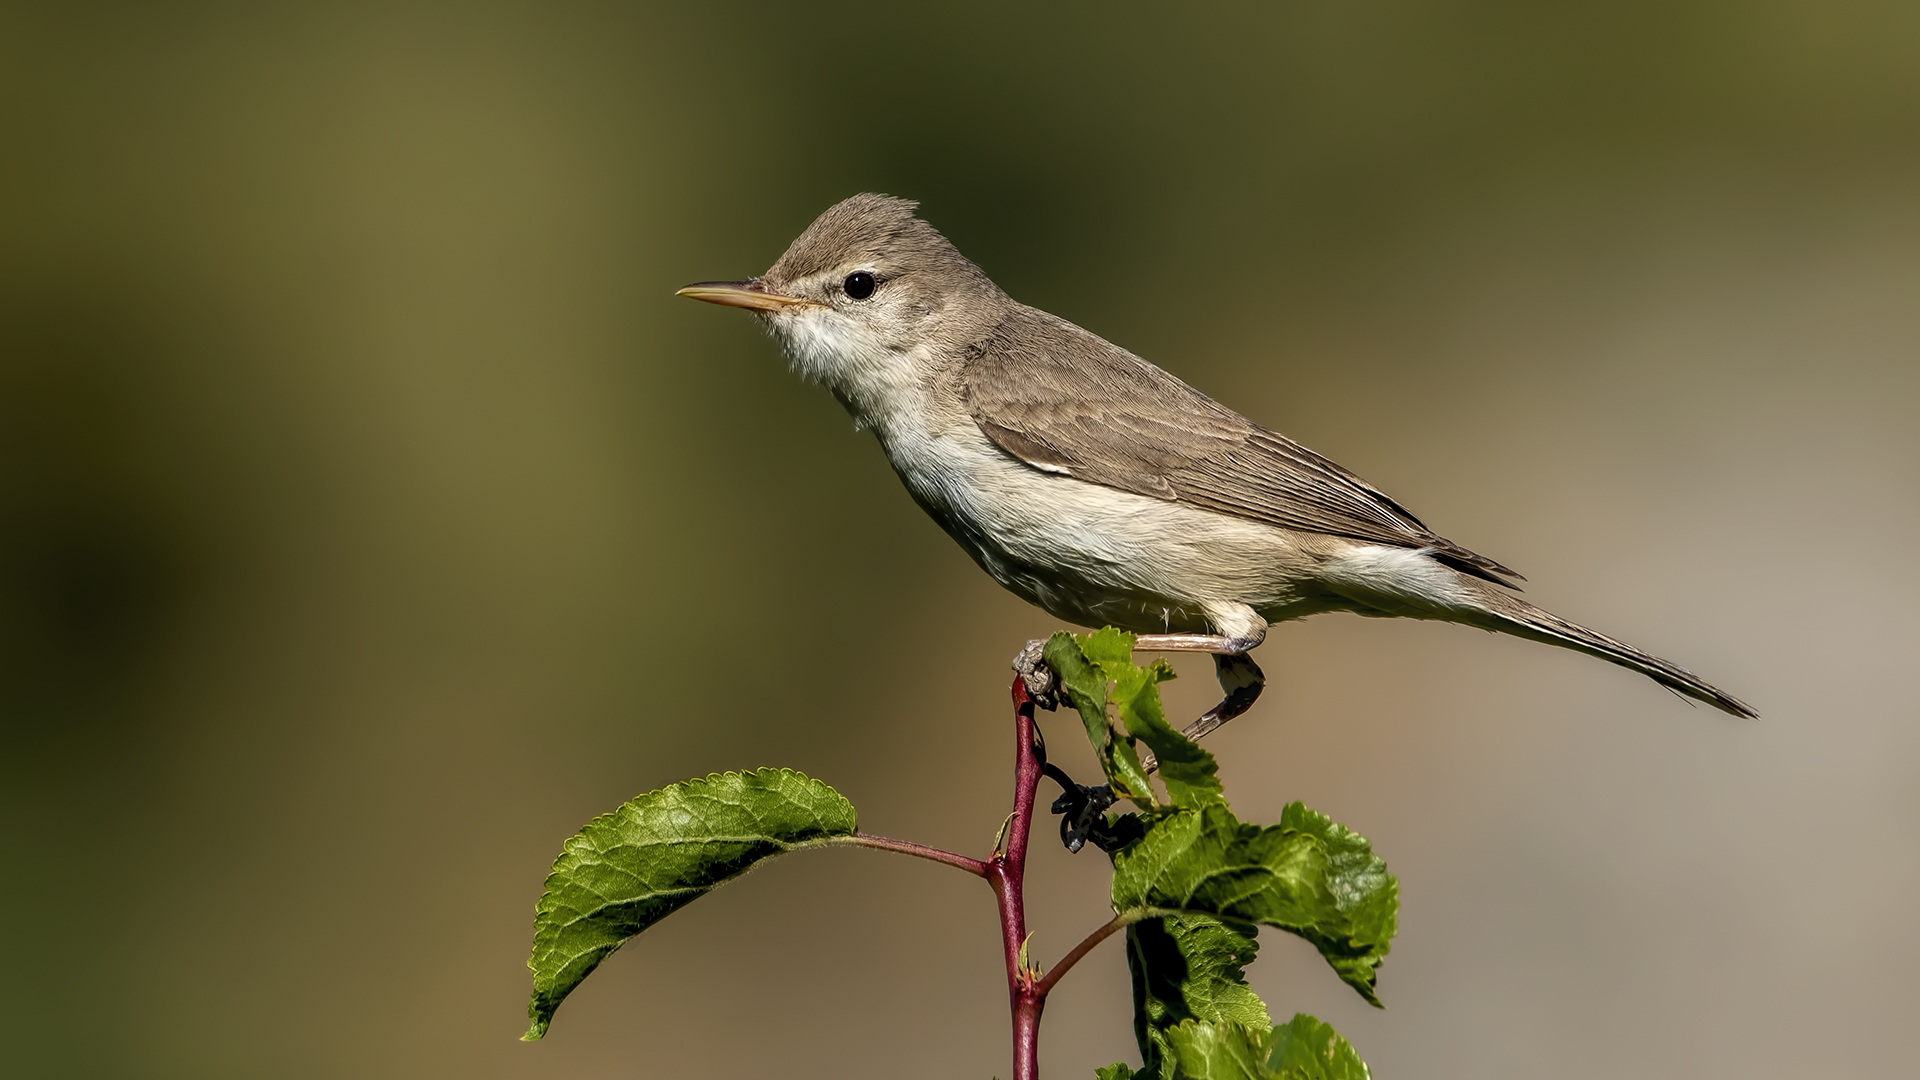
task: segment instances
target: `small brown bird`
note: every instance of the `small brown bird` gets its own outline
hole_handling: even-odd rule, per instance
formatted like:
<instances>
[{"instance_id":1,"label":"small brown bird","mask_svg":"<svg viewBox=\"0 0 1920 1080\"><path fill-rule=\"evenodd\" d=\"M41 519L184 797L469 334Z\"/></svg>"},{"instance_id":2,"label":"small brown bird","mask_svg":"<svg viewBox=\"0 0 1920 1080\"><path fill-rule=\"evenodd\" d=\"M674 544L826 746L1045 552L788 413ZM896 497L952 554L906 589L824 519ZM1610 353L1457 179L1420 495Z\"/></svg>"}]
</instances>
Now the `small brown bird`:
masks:
<instances>
[{"instance_id":1,"label":"small brown bird","mask_svg":"<svg viewBox=\"0 0 1920 1080\"><path fill-rule=\"evenodd\" d=\"M1250 705L1262 681L1246 652L1261 643L1270 623L1333 611L1456 622L1580 651L1643 673L1661 685L1741 717L1756 716L1746 705L1673 664L1552 614L1516 597L1514 571L1434 533L1401 504L1331 461L1237 414L1161 369L1075 325L1012 299L900 198L862 193L827 209L758 279L689 285L679 295L755 311L799 373L828 387L860 425L872 430L911 495L996 581L1061 620L1138 631L1140 648L1213 652L1228 699L1189 730L1200 735ZM1016 664L1031 674L1039 655L1031 645Z\"/></svg>"}]
</instances>

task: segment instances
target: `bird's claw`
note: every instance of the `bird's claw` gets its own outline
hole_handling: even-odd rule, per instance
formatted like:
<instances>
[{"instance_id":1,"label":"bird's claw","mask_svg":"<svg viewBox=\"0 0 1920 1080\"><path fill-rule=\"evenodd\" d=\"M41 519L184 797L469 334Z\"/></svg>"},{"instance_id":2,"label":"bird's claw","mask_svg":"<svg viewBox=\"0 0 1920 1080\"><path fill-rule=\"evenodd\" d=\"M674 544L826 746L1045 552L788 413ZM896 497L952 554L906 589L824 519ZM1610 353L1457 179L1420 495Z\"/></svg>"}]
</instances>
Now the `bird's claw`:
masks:
<instances>
[{"instance_id":1,"label":"bird's claw","mask_svg":"<svg viewBox=\"0 0 1920 1080\"><path fill-rule=\"evenodd\" d=\"M1051 711L1057 708L1059 703L1059 681L1052 669L1046 664L1043 655L1046 639L1035 639L1028 642L1016 656L1012 664L1013 670L1023 679L1029 696L1038 708Z\"/></svg>"}]
</instances>

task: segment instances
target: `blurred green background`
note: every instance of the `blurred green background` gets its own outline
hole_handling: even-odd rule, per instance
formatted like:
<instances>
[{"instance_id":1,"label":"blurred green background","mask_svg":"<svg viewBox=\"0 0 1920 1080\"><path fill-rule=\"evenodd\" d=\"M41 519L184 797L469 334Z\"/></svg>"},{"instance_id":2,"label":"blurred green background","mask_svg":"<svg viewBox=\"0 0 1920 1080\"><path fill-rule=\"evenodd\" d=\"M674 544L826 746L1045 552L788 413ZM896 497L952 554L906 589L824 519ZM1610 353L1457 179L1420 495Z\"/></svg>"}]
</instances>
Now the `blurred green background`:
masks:
<instances>
[{"instance_id":1,"label":"blurred green background","mask_svg":"<svg viewBox=\"0 0 1920 1080\"><path fill-rule=\"evenodd\" d=\"M1297 942L1270 931L1252 979L1280 1015L1304 1008L1339 1026L1383 1077L1891 1075L1909 1069L1920 938L1920 720L1914 676L1920 593L1920 7L1890 2L789 5L544 3L108 4L0 5L0 790L8 1075L26 1077L987 1077L1007 1070L1005 1003L988 894L945 869L853 851L791 859L727 888L620 953L564 1007L547 1042L521 1045L533 901L562 839L620 799L693 774L773 763L803 768L848 792L871 830L982 852L1008 796L1007 658L1057 624L998 589L918 510L829 396L794 379L747 316L674 299L679 284L760 272L824 206L862 189L904 194L1014 295L1092 328L1369 477L1451 537L1527 572L1534 600L1691 667L1759 707L1764 722L1736 723L1587 657L1435 625L1329 617L1279 628L1259 656L1275 683L1259 708L1212 740L1241 815L1266 820L1297 797L1368 834L1402 879L1403 927L1371 1011ZM1053 997L1042 1047L1051 1076L1134 1059L1121 950L1105 946ZM1033 869L1034 954L1050 962L1103 917L1104 865L1045 843ZM1209 703L1207 664L1188 659L1169 696L1187 712Z\"/></svg>"}]
</instances>

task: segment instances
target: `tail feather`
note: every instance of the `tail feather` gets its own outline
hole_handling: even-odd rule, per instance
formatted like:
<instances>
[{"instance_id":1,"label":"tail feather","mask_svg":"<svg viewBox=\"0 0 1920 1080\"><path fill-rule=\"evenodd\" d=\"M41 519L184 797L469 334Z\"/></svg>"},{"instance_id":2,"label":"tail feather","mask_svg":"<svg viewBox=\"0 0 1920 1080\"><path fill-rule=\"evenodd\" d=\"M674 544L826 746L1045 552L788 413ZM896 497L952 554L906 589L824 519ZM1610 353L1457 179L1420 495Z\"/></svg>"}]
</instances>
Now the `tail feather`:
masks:
<instances>
[{"instance_id":1,"label":"tail feather","mask_svg":"<svg viewBox=\"0 0 1920 1080\"><path fill-rule=\"evenodd\" d=\"M1487 613L1481 618L1461 619L1491 630L1582 652L1641 673L1672 690L1742 718L1759 718L1752 708L1678 666L1527 603L1508 593L1473 583L1475 594L1483 601Z\"/></svg>"}]
</instances>

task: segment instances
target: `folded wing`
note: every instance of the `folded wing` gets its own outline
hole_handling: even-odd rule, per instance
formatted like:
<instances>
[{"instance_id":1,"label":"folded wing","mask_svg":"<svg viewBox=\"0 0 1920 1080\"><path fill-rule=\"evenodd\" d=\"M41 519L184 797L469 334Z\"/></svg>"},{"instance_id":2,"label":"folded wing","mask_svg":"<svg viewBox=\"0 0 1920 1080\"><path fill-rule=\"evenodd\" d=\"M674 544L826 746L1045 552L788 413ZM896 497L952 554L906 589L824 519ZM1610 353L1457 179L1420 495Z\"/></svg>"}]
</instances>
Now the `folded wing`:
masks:
<instances>
[{"instance_id":1,"label":"folded wing","mask_svg":"<svg viewBox=\"0 0 1920 1080\"><path fill-rule=\"evenodd\" d=\"M1510 588L1520 574L1436 535L1404 507L1357 476L1278 433L1262 428L1156 367L1078 327L1036 309L1020 307L970 353L960 382L969 412L984 434L1007 453L1037 468L1113 488L1272 525L1404 548L1431 548L1435 558L1456 569Z\"/></svg>"}]
</instances>

